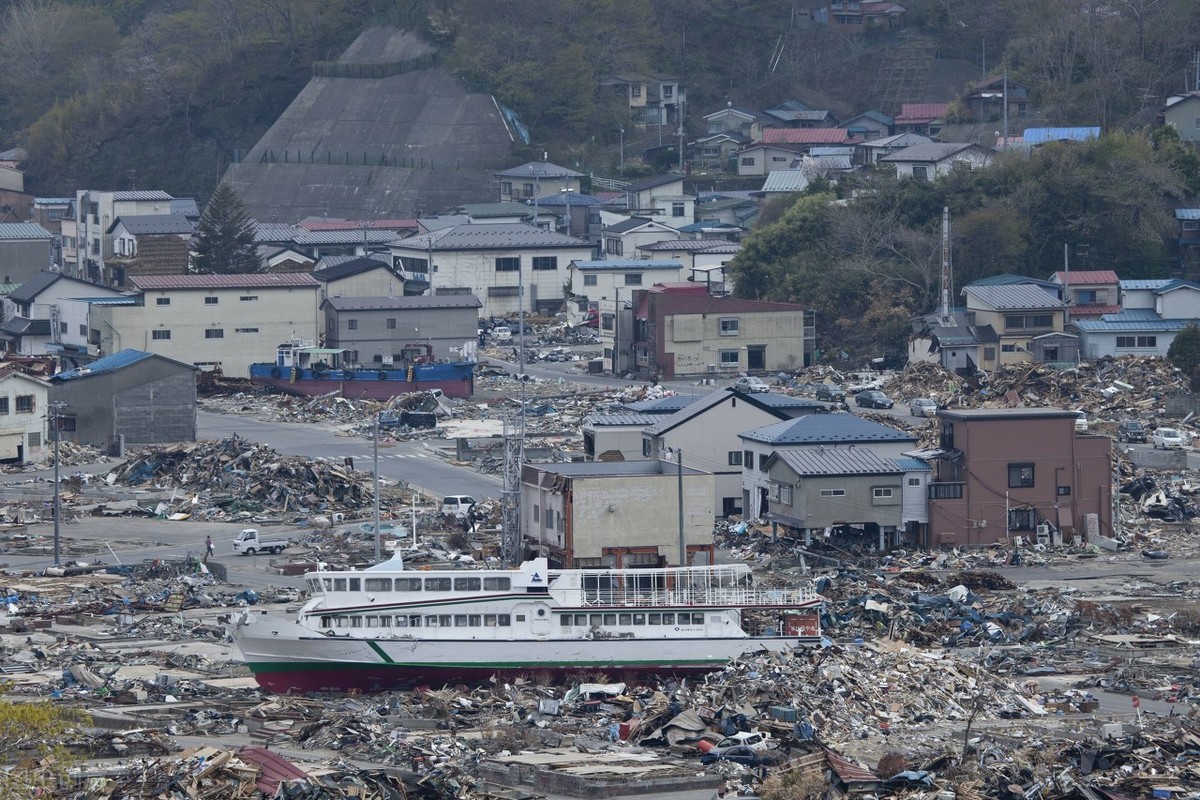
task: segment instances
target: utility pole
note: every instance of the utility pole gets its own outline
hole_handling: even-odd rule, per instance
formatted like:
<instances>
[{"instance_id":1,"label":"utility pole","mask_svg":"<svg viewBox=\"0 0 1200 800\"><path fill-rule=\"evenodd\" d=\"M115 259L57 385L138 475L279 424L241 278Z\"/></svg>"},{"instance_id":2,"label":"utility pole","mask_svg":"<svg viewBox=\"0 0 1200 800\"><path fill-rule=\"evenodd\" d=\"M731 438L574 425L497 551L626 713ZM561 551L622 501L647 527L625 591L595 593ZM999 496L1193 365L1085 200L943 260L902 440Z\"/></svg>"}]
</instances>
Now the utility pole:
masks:
<instances>
[{"instance_id":1,"label":"utility pole","mask_svg":"<svg viewBox=\"0 0 1200 800\"><path fill-rule=\"evenodd\" d=\"M679 567L687 567L684 518L683 479L683 448L675 448L677 465L678 522L679 546Z\"/></svg>"},{"instance_id":2,"label":"utility pole","mask_svg":"<svg viewBox=\"0 0 1200 800\"><path fill-rule=\"evenodd\" d=\"M59 451L61 410L66 407L66 403L58 401L48 403L50 413L49 418L54 430L54 477L53 510L54 525L53 530L53 548L54 566L61 566L61 549L60 526L61 505L60 500L60 464Z\"/></svg>"},{"instance_id":3,"label":"utility pole","mask_svg":"<svg viewBox=\"0 0 1200 800\"><path fill-rule=\"evenodd\" d=\"M683 103L680 103L678 112L679 118L678 136L679 140L679 151L678 166L680 171L683 172L684 160L684 122Z\"/></svg>"},{"instance_id":4,"label":"utility pole","mask_svg":"<svg viewBox=\"0 0 1200 800\"><path fill-rule=\"evenodd\" d=\"M376 411L373 439L373 487L374 503L373 508L374 530L374 555L376 564L381 563L380 518L379 464L379 454L378 450L381 412Z\"/></svg>"}]
</instances>

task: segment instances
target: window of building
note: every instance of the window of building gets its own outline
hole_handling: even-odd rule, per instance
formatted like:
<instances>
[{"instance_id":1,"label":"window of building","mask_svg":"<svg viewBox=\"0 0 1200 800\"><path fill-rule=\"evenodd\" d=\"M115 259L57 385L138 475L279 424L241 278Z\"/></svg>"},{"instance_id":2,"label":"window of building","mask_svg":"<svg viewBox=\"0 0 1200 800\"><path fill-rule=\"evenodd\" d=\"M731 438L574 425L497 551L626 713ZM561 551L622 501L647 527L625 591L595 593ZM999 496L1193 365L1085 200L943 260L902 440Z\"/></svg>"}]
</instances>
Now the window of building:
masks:
<instances>
[{"instance_id":1,"label":"window of building","mask_svg":"<svg viewBox=\"0 0 1200 800\"><path fill-rule=\"evenodd\" d=\"M502 195L512 195L512 183L506 181L501 183L501 191Z\"/></svg>"},{"instance_id":2,"label":"window of building","mask_svg":"<svg viewBox=\"0 0 1200 800\"><path fill-rule=\"evenodd\" d=\"M720 366L723 368L737 368L739 365L739 350L723 350L719 352L720 358Z\"/></svg>"},{"instance_id":3,"label":"window of building","mask_svg":"<svg viewBox=\"0 0 1200 800\"><path fill-rule=\"evenodd\" d=\"M917 477L909 477L907 480L907 485L911 487L919 487L921 484L921 479Z\"/></svg>"},{"instance_id":4,"label":"window of building","mask_svg":"<svg viewBox=\"0 0 1200 800\"><path fill-rule=\"evenodd\" d=\"M1016 345L1011 343L1007 344L1001 344L1001 352L1007 353L1011 353L1016 352Z\"/></svg>"},{"instance_id":5,"label":"window of building","mask_svg":"<svg viewBox=\"0 0 1200 800\"><path fill-rule=\"evenodd\" d=\"M790 507L793 501L793 487L789 484L781 484L779 487L779 502Z\"/></svg>"},{"instance_id":6,"label":"window of building","mask_svg":"<svg viewBox=\"0 0 1200 800\"><path fill-rule=\"evenodd\" d=\"M1200 230L1200 221L1192 220L1188 221L1182 221L1182 230L1191 231Z\"/></svg>"},{"instance_id":7,"label":"window of building","mask_svg":"<svg viewBox=\"0 0 1200 800\"><path fill-rule=\"evenodd\" d=\"M1032 531L1036 529L1037 519L1036 509L1028 508L1011 509L1009 512L1008 529L1018 531Z\"/></svg>"},{"instance_id":8,"label":"window of building","mask_svg":"<svg viewBox=\"0 0 1200 800\"><path fill-rule=\"evenodd\" d=\"M941 432L940 447L948 449L954 449L954 430L953 423L944 423Z\"/></svg>"},{"instance_id":9,"label":"window of building","mask_svg":"<svg viewBox=\"0 0 1200 800\"><path fill-rule=\"evenodd\" d=\"M537 523L540 522L540 507L537 505L533 505L532 516L533 522Z\"/></svg>"},{"instance_id":10,"label":"window of building","mask_svg":"<svg viewBox=\"0 0 1200 800\"><path fill-rule=\"evenodd\" d=\"M358 327L358 323L357 319L347 319L347 330L357 330Z\"/></svg>"},{"instance_id":11,"label":"window of building","mask_svg":"<svg viewBox=\"0 0 1200 800\"><path fill-rule=\"evenodd\" d=\"M1005 315L1005 331L1022 330L1046 329L1053 327L1053 315L1049 314L1039 314L1011 315Z\"/></svg>"},{"instance_id":12,"label":"window of building","mask_svg":"<svg viewBox=\"0 0 1200 800\"><path fill-rule=\"evenodd\" d=\"M685 204L682 202L672 202L672 217L685 217Z\"/></svg>"},{"instance_id":13,"label":"window of building","mask_svg":"<svg viewBox=\"0 0 1200 800\"><path fill-rule=\"evenodd\" d=\"M535 187L533 183L523 183L523 193L526 198L533 198L535 191Z\"/></svg>"},{"instance_id":14,"label":"window of building","mask_svg":"<svg viewBox=\"0 0 1200 800\"><path fill-rule=\"evenodd\" d=\"M642 95L642 84L633 84L631 87L631 96L635 98L640 98Z\"/></svg>"},{"instance_id":15,"label":"window of building","mask_svg":"<svg viewBox=\"0 0 1200 800\"><path fill-rule=\"evenodd\" d=\"M844 489L822 489L819 491L820 497L826 498L839 497L844 497L846 493Z\"/></svg>"},{"instance_id":16,"label":"window of building","mask_svg":"<svg viewBox=\"0 0 1200 800\"><path fill-rule=\"evenodd\" d=\"M16 413L33 413L35 409L34 404L34 395L17 395L15 399L15 409Z\"/></svg>"},{"instance_id":17,"label":"window of building","mask_svg":"<svg viewBox=\"0 0 1200 800\"><path fill-rule=\"evenodd\" d=\"M224 332L222 328L205 329L205 339L224 339Z\"/></svg>"},{"instance_id":18,"label":"window of building","mask_svg":"<svg viewBox=\"0 0 1200 800\"><path fill-rule=\"evenodd\" d=\"M721 336L737 336L740 332L740 319L736 318L721 318L719 321L719 330Z\"/></svg>"},{"instance_id":19,"label":"window of building","mask_svg":"<svg viewBox=\"0 0 1200 800\"><path fill-rule=\"evenodd\" d=\"M255 327L246 327L244 328L236 328L235 331L240 334L259 334L259 328Z\"/></svg>"},{"instance_id":20,"label":"window of building","mask_svg":"<svg viewBox=\"0 0 1200 800\"><path fill-rule=\"evenodd\" d=\"M1153 348L1157 347L1157 336L1116 336L1116 347L1119 349L1134 349Z\"/></svg>"},{"instance_id":21,"label":"window of building","mask_svg":"<svg viewBox=\"0 0 1200 800\"><path fill-rule=\"evenodd\" d=\"M1096 305L1099 301L1098 290L1080 290L1076 292L1076 301L1077 305Z\"/></svg>"},{"instance_id":22,"label":"window of building","mask_svg":"<svg viewBox=\"0 0 1200 800\"><path fill-rule=\"evenodd\" d=\"M520 296L522 287L518 286L490 286L487 293L489 297L516 297Z\"/></svg>"},{"instance_id":23,"label":"window of building","mask_svg":"<svg viewBox=\"0 0 1200 800\"><path fill-rule=\"evenodd\" d=\"M246 295L238 297L240 302L255 302L258 300L258 296L254 295Z\"/></svg>"},{"instance_id":24,"label":"window of building","mask_svg":"<svg viewBox=\"0 0 1200 800\"><path fill-rule=\"evenodd\" d=\"M204 299L204 305L217 305L219 302L219 298L214 296L206 296Z\"/></svg>"},{"instance_id":25,"label":"window of building","mask_svg":"<svg viewBox=\"0 0 1200 800\"><path fill-rule=\"evenodd\" d=\"M893 496L893 488L888 488L876 487L872 490L874 499L891 499Z\"/></svg>"},{"instance_id":26,"label":"window of building","mask_svg":"<svg viewBox=\"0 0 1200 800\"><path fill-rule=\"evenodd\" d=\"M617 255L619 256L623 254L623 240L616 238L607 238L605 241L605 251L610 255Z\"/></svg>"},{"instance_id":27,"label":"window of building","mask_svg":"<svg viewBox=\"0 0 1200 800\"><path fill-rule=\"evenodd\" d=\"M609 331L614 331L614 319L615 315L611 313L605 313L600 315L600 325L602 330Z\"/></svg>"},{"instance_id":28,"label":"window of building","mask_svg":"<svg viewBox=\"0 0 1200 800\"><path fill-rule=\"evenodd\" d=\"M662 90L664 99L670 99L674 97L674 87L670 85L663 85Z\"/></svg>"},{"instance_id":29,"label":"window of building","mask_svg":"<svg viewBox=\"0 0 1200 800\"><path fill-rule=\"evenodd\" d=\"M1035 486L1034 468L1034 464L1030 463L1010 463L1008 466L1008 486L1011 488L1026 488Z\"/></svg>"},{"instance_id":30,"label":"window of building","mask_svg":"<svg viewBox=\"0 0 1200 800\"><path fill-rule=\"evenodd\" d=\"M651 445L649 439L643 439L642 444L642 449L643 457L649 458L651 451Z\"/></svg>"},{"instance_id":31,"label":"window of building","mask_svg":"<svg viewBox=\"0 0 1200 800\"><path fill-rule=\"evenodd\" d=\"M584 286L597 286L597 275L584 275Z\"/></svg>"},{"instance_id":32,"label":"window of building","mask_svg":"<svg viewBox=\"0 0 1200 800\"><path fill-rule=\"evenodd\" d=\"M740 165L744 167L751 167L755 166L755 158L743 156L740 160Z\"/></svg>"},{"instance_id":33,"label":"window of building","mask_svg":"<svg viewBox=\"0 0 1200 800\"><path fill-rule=\"evenodd\" d=\"M963 483L931 483L928 488L928 498L932 500L945 499L962 499L963 495Z\"/></svg>"},{"instance_id":34,"label":"window of building","mask_svg":"<svg viewBox=\"0 0 1200 800\"><path fill-rule=\"evenodd\" d=\"M985 347L983 351L985 361L991 361L995 359L996 355L996 351L995 347Z\"/></svg>"},{"instance_id":35,"label":"window of building","mask_svg":"<svg viewBox=\"0 0 1200 800\"><path fill-rule=\"evenodd\" d=\"M754 453L750 450L744 450L742 454L743 458L742 464L749 469L753 469L754 465Z\"/></svg>"},{"instance_id":36,"label":"window of building","mask_svg":"<svg viewBox=\"0 0 1200 800\"><path fill-rule=\"evenodd\" d=\"M1066 497L1072 495L1072 489L1070 485L1066 486L1057 486L1056 491L1057 496L1062 497Z\"/></svg>"},{"instance_id":37,"label":"window of building","mask_svg":"<svg viewBox=\"0 0 1200 800\"><path fill-rule=\"evenodd\" d=\"M534 256L532 259L532 269L535 271L556 271L558 268L558 258L555 256Z\"/></svg>"},{"instance_id":38,"label":"window of building","mask_svg":"<svg viewBox=\"0 0 1200 800\"><path fill-rule=\"evenodd\" d=\"M642 273L626 273L624 276L624 286L642 286Z\"/></svg>"},{"instance_id":39,"label":"window of building","mask_svg":"<svg viewBox=\"0 0 1200 800\"><path fill-rule=\"evenodd\" d=\"M548 530L554 529L554 523L553 523L555 512L553 509L546 509L544 516L544 527Z\"/></svg>"},{"instance_id":40,"label":"window of building","mask_svg":"<svg viewBox=\"0 0 1200 800\"><path fill-rule=\"evenodd\" d=\"M64 322L59 322L59 328L60 334L65 335L68 333L68 323Z\"/></svg>"},{"instance_id":41,"label":"window of building","mask_svg":"<svg viewBox=\"0 0 1200 800\"><path fill-rule=\"evenodd\" d=\"M9 399L6 395L5 397L0 397L0 415L6 415L10 413Z\"/></svg>"},{"instance_id":42,"label":"window of building","mask_svg":"<svg viewBox=\"0 0 1200 800\"><path fill-rule=\"evenodd\" d=\"M161 306L166 306L171 304L171 297L156 297L156 305Z\"/></svg>"},{"instance_id":43,"label":"window of building","mask_svg":"<svg viewBox=\"0 0 1200 800\"><path fill-rule=\"evenodd\" d=\"M171 329L157 329L152 331L152 340L171 340Z\"/></svg>"},{"instance_id":44,"label":"window of building","mask_svg":"<svg viewBox=\"0 0 1200 800\"><path fill-rule=\"evenodd\" d=\"M924 166L912 166L912 177L920 179L928 180L928 167Z\"/></svg>"},{"instance_id":45,"label":"window of building","mask_svg":"<svg viewBox=\"0 0 1200 800\"><path fill-rule=\"evenodd\" d=\"M728 465L735 466L742 466L742 451L728 451Z\"/></svg>"}]
</instances>

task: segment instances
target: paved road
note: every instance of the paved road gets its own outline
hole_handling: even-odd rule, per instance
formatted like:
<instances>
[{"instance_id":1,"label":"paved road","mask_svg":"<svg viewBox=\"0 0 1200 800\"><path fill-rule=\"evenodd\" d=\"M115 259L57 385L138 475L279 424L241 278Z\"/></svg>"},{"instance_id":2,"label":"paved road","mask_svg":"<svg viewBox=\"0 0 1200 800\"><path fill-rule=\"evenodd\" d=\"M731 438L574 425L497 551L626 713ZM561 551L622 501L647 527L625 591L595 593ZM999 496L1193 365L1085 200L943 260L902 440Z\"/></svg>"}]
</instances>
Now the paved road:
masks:
<instances>
[{"instance_id":1,"label":"paved road","mask_svg":"<svg viewBox=\"0 0 1200 800\"><path fill-rule=\"evenodd\" d=\"M249 440L267 444L282 454L325 458L339 462L348 457L354 458L355 469L370 471L373 463L372 443L369 439L322 426L263 421L252 417L220 414L201 411L198 415L198 437L202 439L220 439L235 433ZM500 477L480 473L473 468L462 467L447 463L430 445L423 441L381 443L379 449L380 479L405 482L438 499L448 494L470 494L478 499L499 497L503 489Z\"/></svg>"}]
</instances>

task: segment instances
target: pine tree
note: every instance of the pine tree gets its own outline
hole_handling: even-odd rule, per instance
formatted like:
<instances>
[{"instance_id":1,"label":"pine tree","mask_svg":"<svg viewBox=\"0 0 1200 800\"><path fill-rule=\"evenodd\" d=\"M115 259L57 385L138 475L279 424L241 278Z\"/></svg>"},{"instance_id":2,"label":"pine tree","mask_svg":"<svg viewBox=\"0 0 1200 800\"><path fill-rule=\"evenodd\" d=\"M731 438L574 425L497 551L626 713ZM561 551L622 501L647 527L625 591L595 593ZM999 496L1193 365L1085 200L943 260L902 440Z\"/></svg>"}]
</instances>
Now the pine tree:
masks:
<instances>
[{"instance_id":1,"label":"pine tree","mask_svg":"<svg viewBox=\"0 0 1200 800\"><path fill-rule=\"evenodd\" d=\"M255 248L254 224L248 215L237 192L226 183L222 183L215 190L203 213L193 239L193 271L203 274L222 274L253 273L262 271L262 265Z\"/></svg>"}]
</instances>

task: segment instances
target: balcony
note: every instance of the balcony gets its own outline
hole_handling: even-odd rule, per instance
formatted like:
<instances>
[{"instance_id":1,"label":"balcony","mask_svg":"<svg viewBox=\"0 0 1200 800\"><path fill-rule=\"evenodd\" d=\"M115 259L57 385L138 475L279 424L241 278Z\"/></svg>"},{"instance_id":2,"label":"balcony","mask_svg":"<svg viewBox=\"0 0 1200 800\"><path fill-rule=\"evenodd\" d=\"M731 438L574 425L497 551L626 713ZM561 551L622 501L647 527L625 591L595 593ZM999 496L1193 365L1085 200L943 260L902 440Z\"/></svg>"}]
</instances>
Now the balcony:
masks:
<instances>
[{"instance_id":1,"label":"balcony","mask_svg":"<svg viewBox=\"0 0 1200 800\"><path fill-rule=\"evenodd\" d=\"M928 499L933 500L957 500L963 498L965 489L965 482L931 482L928 486Z\"/></svg>"}]
</instances>

